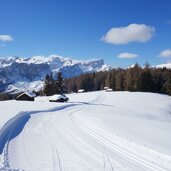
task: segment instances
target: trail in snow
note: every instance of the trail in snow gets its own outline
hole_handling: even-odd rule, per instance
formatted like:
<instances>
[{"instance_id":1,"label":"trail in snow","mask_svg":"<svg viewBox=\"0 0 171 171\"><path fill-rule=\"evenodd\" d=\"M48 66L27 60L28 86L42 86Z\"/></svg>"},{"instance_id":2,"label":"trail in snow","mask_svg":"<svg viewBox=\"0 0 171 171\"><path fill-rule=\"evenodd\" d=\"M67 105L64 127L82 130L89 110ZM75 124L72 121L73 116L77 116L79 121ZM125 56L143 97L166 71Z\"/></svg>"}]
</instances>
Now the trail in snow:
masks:
<instances>
[{"instance_id":1,"label":"trail in snow","mask_svg":"<svg viewBox=\"0 0 171 171\"><path fill-rule=\"evenodd\" d=\"M25 112L21 112L15 116L15 117L11 119L4 125L0 131L0 154L4 153L3 154L1 158L3 157L3 159L0 159L4 162L3 163L2 169L6 168L10 168L8 161L8 148L10 141L16 137L20 134L27 123L31 117L31 115L37 114L44 113L48 111L48 112L52 112L62 110L69 107L77 105L75 104L65 104L67 105L60 106L49 110L35 111Z\"/></svg>"},{"instance_id":2,"label":"trail in snow","mask_svg":"<svg viewBox=\"0 0 171 171\"><path fill-rule=\"evenodd\" d=\"M147 159L144 159L140 157L136 154L132 153L125 147L121 147L115 144L115 141L111 139L107 136L104 134L100 135L99 132L96 132L92 129L86 126L82 123L80 123L75 119L72 117L72 113L70 116L72 120L78 127L78 128L82 130L93 137L98 141L106 146L107 146L107 148L111 149L116 152L125 157L133 162L134 162L147 168L148 169L155 171L166 171L167 169L161 167L156 164L153 164L152 161L148 161ZM166 161L167 163L170 159L167 161Z\"/></svg>"},{"instance_id":3,"label":"trail in snow","mask_svg":"<svg viewBox=\"0 0 171 171\"><path fill-rule=\"evenodd\" d=\"M24 124L24 126L20 127L21 118L17 116L9 121L3 129L0 135L9 135L2 143L2 140L0 144L5 144L3 148L4 156L6 159L3 169L9 169L13 170L18 169L32 171L39 171L64 170L68 171L72 170L79 171L85 170L100 171L157 171L168 171L171 167L171 156L150 149L141 145L137 145L126 139L121 138L104 129L97 124L90 123L84 116L88 112L96 112L97 109L105 111L109 108L113 110L114 105L106 103L106 101L110 96L104 92L97 92L92 95L91 100L86 100L81 102L77 101L73 103L64 104L64 106L55 108L51 110L28 112L29 118ZM11 130L13 124L19 126L20 130L17 135L13 136L13 132ZM145 155L140 154L138 150L144 151Z\"/></svg>"}]
</instances>

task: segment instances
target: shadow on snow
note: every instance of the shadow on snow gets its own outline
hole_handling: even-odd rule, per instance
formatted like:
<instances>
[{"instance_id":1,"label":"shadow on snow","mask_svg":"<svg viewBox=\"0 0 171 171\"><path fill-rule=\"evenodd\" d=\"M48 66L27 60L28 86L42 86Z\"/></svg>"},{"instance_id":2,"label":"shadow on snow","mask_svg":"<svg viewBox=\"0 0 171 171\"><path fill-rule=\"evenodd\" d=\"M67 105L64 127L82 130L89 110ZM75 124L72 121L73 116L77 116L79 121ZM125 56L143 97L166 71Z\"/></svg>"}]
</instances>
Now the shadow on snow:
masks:
<instances>
[{"instance_id":1,"label":"shadow on snow","mask_svg":"<svg viewBox=\"0 0 171 171\"><path fill-rule=\"evenodd\" d=\"M68 104L68 105L52 108L53 109L43 110L37 111L21 112L14 117L7 121L0 131L0 153L1 155L6 144L7 143L11 142L10 141L21 133L24 127L31 117L31 115L41 113L50 112L54 112L60 110L61 110L78 105L79 104Z\"/></svg>"},{"instance_id":2,"label":"shadow on snow","mask_svg":"<svg viewBox=\"0 0 171 171\"><path fill-rule=\"evenodd\" d=\"M40 113L53 112L61 110L78 105L98 105L109 106L114 107L111 105L102 104L98 104L83 102L71 102L70 104L46 110L32 111L25 111L21 112L15 116L5 123L5 124L0 131L0 154L4 153L3 152L3 150L6 144L10 142L10 141L21 133L24 127L31 117L31 115Z\"/></svg>"}]
</instances>

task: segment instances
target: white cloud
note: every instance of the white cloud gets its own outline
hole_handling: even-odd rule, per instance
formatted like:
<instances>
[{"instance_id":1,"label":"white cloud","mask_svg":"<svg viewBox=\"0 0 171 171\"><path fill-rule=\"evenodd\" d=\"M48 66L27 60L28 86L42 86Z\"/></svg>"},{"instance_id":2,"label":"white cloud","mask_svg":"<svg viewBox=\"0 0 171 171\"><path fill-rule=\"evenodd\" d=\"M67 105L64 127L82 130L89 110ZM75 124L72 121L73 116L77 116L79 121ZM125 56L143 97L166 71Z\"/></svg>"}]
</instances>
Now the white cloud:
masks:
<instances>
[{"instance_id":1,"label":"white cloud","mask_svg":"<svg viewBox=\"0 0 171 171\"><path fill-rule=\"evenodd\" d=\"M6 42L9 41L9 42L15 40L11 37L13 36L7 35L0 35L0 41Z\"/></svg>"},{"instance_id":2,"label":"white cloud","mask_svg":"<svg viewBox=\"0 0 171 171\"><path fill-rule=\"evenodd\" d=\"M165 49L167 50L163 50L162 53L161 51L159 56L162 57L171 57L171 49Z\"/></svg>"},{"instance_id":3,"label":"white cloud","mask_svg":"<svg viewBox=\"0 0 171 171\"><path fill-rule=\"evenodd\" d=\"M125 27L116 27L111 29L107 32L105 36L103 36L101 40L107 43L118 44L126 44L132 42L145 42L151 39L152 36L155 30L155 28L150 26L148 26L144 24L131 24Z\"/></svg>"},{"instance_id":4,"label":"white cloud","mask_svg":"<svg viewBox=\"0 0 171 171\"><path fill-rule=\"evenodd\" d=\"M123 52L125 53L121 53L116 57L120 58L125 59L130 59L139 57L139 55L131 53Z\"/></svg>"}]
</instances>

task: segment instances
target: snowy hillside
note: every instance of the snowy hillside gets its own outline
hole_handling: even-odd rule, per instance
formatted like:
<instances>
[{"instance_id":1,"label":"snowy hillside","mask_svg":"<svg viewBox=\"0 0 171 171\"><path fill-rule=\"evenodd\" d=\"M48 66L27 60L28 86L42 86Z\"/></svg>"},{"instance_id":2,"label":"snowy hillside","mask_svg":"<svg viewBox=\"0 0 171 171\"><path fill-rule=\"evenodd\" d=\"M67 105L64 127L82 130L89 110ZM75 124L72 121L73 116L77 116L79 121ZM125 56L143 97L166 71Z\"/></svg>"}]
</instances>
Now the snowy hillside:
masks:
<instances>
[{"instance_id":1,"label":"snowy hillside","mask_svg":"<svg viewBox=\"0 0 171 171\"><path fill-rule=\"evenodd\" d=\"M71 99L68 103L52 103L48 102L48 97L37 97L35 102L4 101L0 103L1 112L0 117L0 170L51 171L51 170L80 171L159 171L170 171L171 165L171 97L164 95L148 93L112 92L99 91L98 92L71 94L67 96Z\"/></svg>"},{"instance_id":2,"label":"snowy hillside","mask_svg":"<svg viewBox=\"0 0 171 171\"><path fill-rule=\"evenodd\" d=\"M42 81L46 75L46 74L50 74L52 71L54 75L54 77L57 72L61 71L63 74L63 78L67 78L80 75L81 74L89 72L93 72L109 70L110 66L104 64L104 61L101 59L85 61L72 60L70 59L55 55L52 55L48 57L41 56L37 56L28 58L17 57L13 57L1 58L0 61L0 91L2 91L6 88L11 91L11 90L19 88L20 89L27 89L25 88L32 89L37 89L42 87L38 85L42 85Z\"/></svg>"}]
</instances>

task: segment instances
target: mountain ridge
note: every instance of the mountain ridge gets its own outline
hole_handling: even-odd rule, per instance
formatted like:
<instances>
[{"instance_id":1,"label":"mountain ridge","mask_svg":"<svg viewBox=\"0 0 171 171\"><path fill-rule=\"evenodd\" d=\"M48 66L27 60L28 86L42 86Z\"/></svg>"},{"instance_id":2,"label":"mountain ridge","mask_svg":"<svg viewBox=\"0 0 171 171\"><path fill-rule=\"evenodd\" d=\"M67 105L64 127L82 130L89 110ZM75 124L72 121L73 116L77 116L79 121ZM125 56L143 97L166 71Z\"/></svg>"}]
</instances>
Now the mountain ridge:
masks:
<instances>
[{"instance_id":1,"label":"mountain ridge","mask_svg":"<svg viewBox=\"0 0 171 171\"><path fill-rule=\"evenodd\" d=\"M92 72L105 71L110 69L111 67L108 65L104 64L104 63L103 59L80 60L75 60L57 55L51 55L46 57L44 56L40 56L26 57L28 58L14 56L3 58L0 59L0 91L5 91L3 90L11 91L17 89L23 89L21 90L30 89L34 89L39 86L38 90L39 89L43 86L43 81L46 75L51 73L52 71L54 78L57 74L57 72L62 72L62 74L64 78L68 78L81 75L82 74Z\"/></svg>"}]
</instances>

